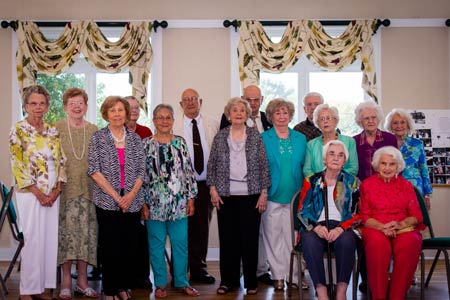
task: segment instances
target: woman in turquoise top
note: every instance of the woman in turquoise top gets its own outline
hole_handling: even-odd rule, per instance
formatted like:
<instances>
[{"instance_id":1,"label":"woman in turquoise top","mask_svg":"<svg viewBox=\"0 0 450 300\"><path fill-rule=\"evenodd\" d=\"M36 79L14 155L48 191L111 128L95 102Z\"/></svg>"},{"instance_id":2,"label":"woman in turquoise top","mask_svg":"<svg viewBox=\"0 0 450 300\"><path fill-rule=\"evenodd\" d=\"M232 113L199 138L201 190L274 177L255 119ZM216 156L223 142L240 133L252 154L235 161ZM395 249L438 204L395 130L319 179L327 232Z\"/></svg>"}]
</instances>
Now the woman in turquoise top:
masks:
<instances>
[{"instance_id":1,"label":"woman in turquoise top","mask_svg":"<svg viewBox=\"0 0 450 300\"><path fill-rule=\"evenodd\" d=\"M338 140L344 143L349 153L348 159L343 168L347 172L352 175L357 175L358 171L358 158L356 148L355 140L351 137L339 134L336 130L339 120L339 116L337 108L333 106L329 106L328 104L322 104L317 106L314 112L313 117L314 124L321 130L322 135L308 142L307 147L304 167L303 168L303 172L305 177L324 170L325 168L322 158L322 147L328 142L332 140Z\"/></svg>"},{"instance_id":2,"label":"woman in turquoise top","mask_svg":"<svg viewBox=\"0 0 450 300\"><path fill-rule=\"evenodd\" d=\"M385 125L385 129L392 133L396 136L398 147L402 155L405 162L405 167L402 173L402 176L413 184L424 196L428 210L430 207L430 197L432 193L432 188L429 175L423 143L421 140L414 138L409 135L413 129L413 121L411 115L403 109L393 109L386 118Z\"/></svg>"},{"instance_id":3,"label":"woman in turquoise top","mask_svg":"<svg viewBox=\"0 0 450 300\"><path fill-rule=\"evenodd\" d=\"M292 119L294 112L294 106L291 102L281 99L275 99L270 101L266 109L266 115L273 125L273 128L263 133L262 136L268 159L271 182L271 186L268 193L268 199L266 212L262 215L262 219L261 223L263 235L263 239L267 254L268 261L274 282L275 290L284 290L284 280L287 276L289 272L289 258L291 249L290 204L292 197L302 186L303 177L302 170L305 155L306 143L306 139L304 135L289 128L288 125Z\"/></svg>"},{"instance_id":4,"label":"woman in turquoise top","mask_svg":"<svg viewBox=\"0 0 450 300\"><path fill-rule=\"evenodd\" d=\"M188 224L187 217L194 214L194 199L197 193L197 187L187 145L182 137L171 134L174 120L172 106L161 104L153 110L153 120L156 130L156 134L144 140L144 145L146 157L146 173L150 178L144 186L148 197L149 211L149 219L147 223L150 259L154 275L155 287L155 297L160 298L167 296L166 286L167 282L167 273L164 253L166 245L166 236L169 235L173 257L173 278L174 286L188 296L198 296L199 292L190 286L187 279L188 261Z\"/></svg>"}]
</instances>

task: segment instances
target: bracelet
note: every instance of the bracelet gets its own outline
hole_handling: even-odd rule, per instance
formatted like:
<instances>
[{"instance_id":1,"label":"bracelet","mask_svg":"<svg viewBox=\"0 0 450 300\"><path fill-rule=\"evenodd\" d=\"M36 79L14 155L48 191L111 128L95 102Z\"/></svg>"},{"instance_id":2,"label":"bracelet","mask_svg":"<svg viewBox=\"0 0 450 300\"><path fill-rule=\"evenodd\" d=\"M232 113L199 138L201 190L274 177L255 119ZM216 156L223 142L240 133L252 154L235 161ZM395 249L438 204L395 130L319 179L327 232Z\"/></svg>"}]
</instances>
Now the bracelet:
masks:
<instances>
[{"instance_id":1,"label":"bracelet","mask_svg":"<svg viewBox=\"0 0 450 300\"><path fill-rule=\"evenodd\" d=\"M121 198L120 194L116 200L117 205L120 201L121 199Z\"/></svg>"}]
</instances>

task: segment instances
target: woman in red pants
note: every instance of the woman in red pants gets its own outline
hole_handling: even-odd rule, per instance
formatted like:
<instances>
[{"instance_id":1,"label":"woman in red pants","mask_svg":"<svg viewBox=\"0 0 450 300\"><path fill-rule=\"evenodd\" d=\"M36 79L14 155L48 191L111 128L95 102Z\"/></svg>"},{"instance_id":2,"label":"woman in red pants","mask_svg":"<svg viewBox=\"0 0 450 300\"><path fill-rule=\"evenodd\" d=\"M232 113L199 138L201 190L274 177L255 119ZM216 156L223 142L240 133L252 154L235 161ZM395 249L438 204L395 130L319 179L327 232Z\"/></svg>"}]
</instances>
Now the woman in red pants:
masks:
<instances>
[{"instance_id":1,"label":"woman in red pants","mask_svg":"<svg viewBox=\"0 0 450 300\"><path fill-rule=\"evenodd\" d=\"M402 155L398 149L390 145L377 150L374 155L372 165L378 173L363 181L360 191L360 210L364 226L362 231L364 248L367 260L368 278L370 290L374 299L386 299L395 300L404 299L413 277L418 261L421 249L422 240L419 230L423 227L421 211L412 185L399 174L405 166ZM393 268L389 285L388 276L388 270L392 258L393 260Z\"/></svg>"}]
</instances>

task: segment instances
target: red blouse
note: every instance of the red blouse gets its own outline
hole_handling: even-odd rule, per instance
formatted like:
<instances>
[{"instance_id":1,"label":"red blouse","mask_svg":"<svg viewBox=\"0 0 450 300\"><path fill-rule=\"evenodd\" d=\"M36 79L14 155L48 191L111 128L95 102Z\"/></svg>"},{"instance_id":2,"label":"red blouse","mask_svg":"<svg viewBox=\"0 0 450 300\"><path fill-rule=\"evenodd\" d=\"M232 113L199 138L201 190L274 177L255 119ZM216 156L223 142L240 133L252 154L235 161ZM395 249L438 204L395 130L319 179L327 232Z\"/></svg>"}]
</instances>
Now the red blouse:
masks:
<instances>
[{"instance_id":1,"label":"red blouse","mask_svg":"<svg viewBox=\"0 0 450 300\"><path fill-rule=\"evenodd\" d=\"M408 217L414 216L420 225L423 220L421 210L412 184L401 176L392 179L387 183L376 174L363 181L360 188L360 213L364 224L370 217L382 223L386 223L392 221L401 221ZM420 228L424 226L418 226L415 228Z\"/></svg>"}]
</instances>

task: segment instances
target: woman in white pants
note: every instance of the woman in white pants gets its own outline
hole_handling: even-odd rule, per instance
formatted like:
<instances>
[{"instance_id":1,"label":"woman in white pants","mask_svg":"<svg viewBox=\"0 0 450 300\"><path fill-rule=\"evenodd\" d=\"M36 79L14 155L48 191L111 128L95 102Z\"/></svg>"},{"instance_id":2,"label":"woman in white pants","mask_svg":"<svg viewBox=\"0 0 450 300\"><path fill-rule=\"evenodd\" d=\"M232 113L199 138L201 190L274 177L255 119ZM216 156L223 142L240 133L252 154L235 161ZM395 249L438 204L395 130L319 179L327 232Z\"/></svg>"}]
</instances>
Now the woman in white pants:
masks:
<instances>
[{"instance_id":1,"label":"woman in white pants","mask_svg":"<svg viewBox=\"0 0 450 300\"><path fill-rule=\"evenodd\" d=\"M22 229L25 243L21 253L20 300L45 299L51 299L50 295L44 294L46 288L56 288L56 278L58 234L59 197L61 190L61 184L66 181L64 169L65 157L60 146L59 134L54 126L47 123L42 119L48 110L50 102L50 94L41 86L31 86L23 92L23 100L22 104L27 114L25 119L15 124L10 133L10 153L12 169L16 185L16 195L19 217L19 223Z\"/></svg>"},{"instance_id":2,"label":"woman in white pants","mask_svg":"<svg viewBox=\"0 0 450 300\"><path fill-rule=\"evenodd\" d=\"M262 216L263 239L271 272L275 290L284 290L284 279L288 276L289 270L289 256L292 249L290 217L292 213L290 209L291 200L294 194L302 187L303 175L302 171L306 150L306 139L304 135L289 128L288 126L294 114L294 106L291 102L281 99L275 99L270 101L266 109L266 114L269 120L273 123L273 128L263 133L262 136L268 158L271 182L271 186L268 195L267 210Z\"/></svg>"}]
</instances>

